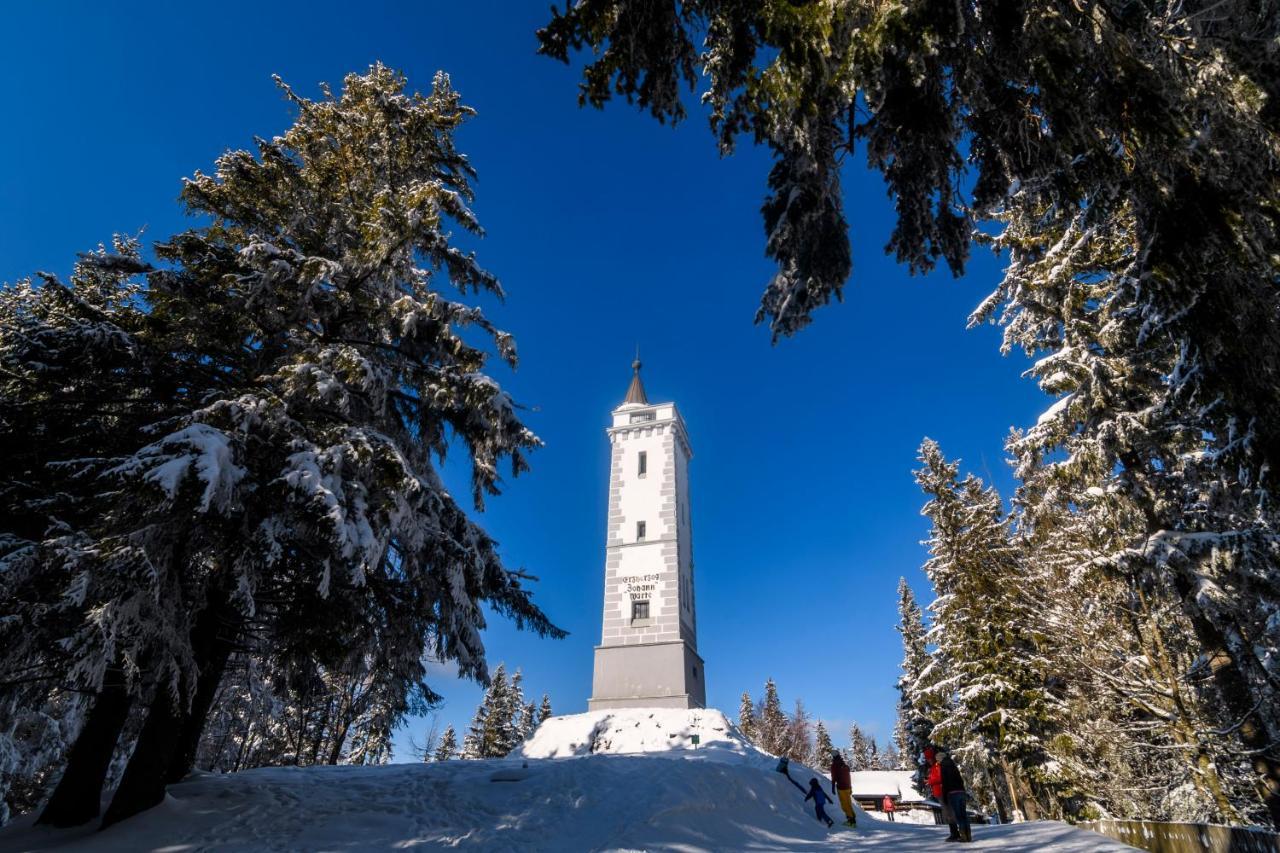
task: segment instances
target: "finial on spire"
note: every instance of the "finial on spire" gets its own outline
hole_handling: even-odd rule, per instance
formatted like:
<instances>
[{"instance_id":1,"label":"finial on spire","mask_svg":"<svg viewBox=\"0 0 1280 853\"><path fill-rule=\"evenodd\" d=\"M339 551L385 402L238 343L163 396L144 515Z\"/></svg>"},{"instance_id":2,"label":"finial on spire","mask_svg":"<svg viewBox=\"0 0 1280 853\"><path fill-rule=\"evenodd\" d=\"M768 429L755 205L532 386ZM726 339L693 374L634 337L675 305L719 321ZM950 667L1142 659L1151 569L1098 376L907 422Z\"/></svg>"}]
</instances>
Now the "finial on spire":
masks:
<instances>
[{"instance_id":1,"label":"finial on spire","mask_svg":"<svg viewBox=\"0 0 1280 853\"><path fill-rule=\"evenodd\" d=\"M642 364L639 357L639 346L637 343L636 353L636 357L632 365L634 373L623 403L625 405L630 404L647 405L649 402L640 378L640 371Z\"/></svg>"}]
</instances>

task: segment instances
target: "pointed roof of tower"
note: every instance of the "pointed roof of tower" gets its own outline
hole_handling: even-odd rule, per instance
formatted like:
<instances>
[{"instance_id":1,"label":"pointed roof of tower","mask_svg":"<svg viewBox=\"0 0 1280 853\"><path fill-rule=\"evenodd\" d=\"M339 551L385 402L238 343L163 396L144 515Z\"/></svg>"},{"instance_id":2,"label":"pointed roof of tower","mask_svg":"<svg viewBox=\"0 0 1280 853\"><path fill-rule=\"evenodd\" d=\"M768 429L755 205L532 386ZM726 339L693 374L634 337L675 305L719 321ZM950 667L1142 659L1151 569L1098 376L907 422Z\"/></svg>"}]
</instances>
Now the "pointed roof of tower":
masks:
<instances>
[{"instance_id":1,"label":"pointed roof of tower","mask_svg":"<svg viewBox=\"0 0 1280 853\"><path fill-rule=\"evenodd\" d=\"M638 355L632 366L634 373L622 405L634 404L639 405L648 405L648 400L640 376L640 369L642 365Z\"/></svg>"}]
</instances>

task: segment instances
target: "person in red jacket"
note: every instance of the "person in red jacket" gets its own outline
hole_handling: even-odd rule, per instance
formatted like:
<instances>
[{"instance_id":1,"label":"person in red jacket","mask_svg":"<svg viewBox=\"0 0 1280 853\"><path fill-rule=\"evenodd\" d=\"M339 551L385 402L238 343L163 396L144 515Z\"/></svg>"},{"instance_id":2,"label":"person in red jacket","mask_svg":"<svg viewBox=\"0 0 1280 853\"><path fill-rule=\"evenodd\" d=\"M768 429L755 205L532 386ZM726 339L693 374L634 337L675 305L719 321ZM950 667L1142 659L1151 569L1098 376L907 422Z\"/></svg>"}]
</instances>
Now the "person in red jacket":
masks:
<instances>
[{"instance_id":1,"label":"person in red jacket","mask_svg":"<svg viewBox=\"0 0 1280 853\"><path fill-rule=\"evenodd\" d=\"M942 815L942 820L949 825L950 832L947 841L960 841L959 829L943 791L942 776L942 771L937 759L936 750L929 746L924 752L926 760L929 765L927 781L935 801L941 805Z\"/></svg>"},{"instance_id":2,"label":"person in red jacket","mask_svg":"<svg viewBox=\"0 0 1280 853\"><path fill-rule=\"evenodd\" d=\"M850 768L839 752L834 752L830 768L831 788L833 793L838 795L841 807L846 816L846 826L856 826L856 816L852 805Z\"/></svg>"},{"instance_id":3,"label":"person in red jacket","mask_svg":"<svg viewBox=\"0 0 1280 853\"><path fill-rule=\"evenodd\" d=\"M928 768L926 780L931 790L934 799L940 803L943 801L942 794L941 769L937 764L935 751L932 747L928 747L924 751L925 758Z\"/></svg>"},{"instance_id":4,"label":"person in red jacket","mask_svg":"<svg viewBox=\"0 0 1280 853\"><path fill-rule=\"evenodd\" d=\"M891 795L886 794L883 799L882 804L882 809L886 814L890 822L894 822L895 818L896 805Z\"/></svg>"}]
</instances>

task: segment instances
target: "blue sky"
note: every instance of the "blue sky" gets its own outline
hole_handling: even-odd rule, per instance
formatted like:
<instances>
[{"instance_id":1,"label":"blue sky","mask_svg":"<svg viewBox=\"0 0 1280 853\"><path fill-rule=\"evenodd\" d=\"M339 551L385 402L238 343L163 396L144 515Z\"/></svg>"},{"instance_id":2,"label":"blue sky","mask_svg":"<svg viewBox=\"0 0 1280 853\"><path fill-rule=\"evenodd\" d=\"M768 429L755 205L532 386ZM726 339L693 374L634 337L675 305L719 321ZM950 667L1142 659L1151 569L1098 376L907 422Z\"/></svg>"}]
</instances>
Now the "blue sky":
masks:
<instances>
[{"instance_id":1,"label":"blue sky","mask_svg":"<svg viewBox=\"0 0 1280 853\"><path fill-rule=\"evenodd\" d=\"M594 644L599 640L608 447L603 428L625 391L634 348L641 345L650 399L676 400L689 426L695 455L691 471L701 653L707 663L708 703L735 715L740 693L774 677L787 704L799 698L843 740L853 719L884 740L893 726L900 644L894 629L897 579L905 575L925 601L922 499L911 478L915 449L925 434L1007 493L1011 483L1001 444L1010 427L1032 423L1047 401L1021 374L1024 360L999 356L997 329L964 330L967 313L995 286L1001 263L979 252L962 280L943 272L913 279L882 253L894 220L882 181L852 157L843 175L856 267L842 304L825 308L799 337L771 347L767 330L751 323L759 295L770 274L759 211L769 160L750 146L722 161L697 109L677 128L663 127L620 102L602 112L576 107L577 70L536 55L534 32L547 15L547 0L419 3L19 4L8 10L0 72L10 117L0 141L0 280L11 281L41 269L66 274L75 256L121 230L159 239L185 226L176 198L182 176L210 168L218 153L285 130L291 114L269 78L276 72L305 94L381 59L422 89L441 68L478 114L458 137L480 174L475 210L489 233L476 249L510 294L490 315L519 341L521 367L497 376L529 410L528 421L547 444L481 517L509 561L541 577L536 598L570 638L542 641L495 620L485 635L492 659L523 668L530 693L550 692L557 713L586 710ZM432 685L447 698L438 720L466 726L481 690L442 671ZM400 758L426 725L415 720L396 741Z\"/></svg>"}]
</instances>

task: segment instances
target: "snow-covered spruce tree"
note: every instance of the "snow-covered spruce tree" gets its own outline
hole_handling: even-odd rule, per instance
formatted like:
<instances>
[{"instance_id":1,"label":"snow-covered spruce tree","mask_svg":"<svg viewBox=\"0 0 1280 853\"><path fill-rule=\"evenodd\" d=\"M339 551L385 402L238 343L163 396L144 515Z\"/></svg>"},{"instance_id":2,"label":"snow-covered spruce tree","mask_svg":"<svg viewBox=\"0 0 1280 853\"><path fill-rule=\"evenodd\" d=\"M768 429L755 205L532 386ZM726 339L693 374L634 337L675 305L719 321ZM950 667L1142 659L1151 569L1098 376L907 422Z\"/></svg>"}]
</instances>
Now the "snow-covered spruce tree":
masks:
<instances>
[{"instance_id":1,"label":"snow-covered spruce tree","mask_svg":"<svg viewBox=\"0 0 1280 853\"><path fill-rule=\"evenodd\" d=\"M933 737L973 765L999 770L1006 784L994 787L1007 812L1037 817L1042 807L1070 795L1070 780L1060 777L1054 764L1047 761L1046 743L1055 734L1064 710L1048 686L1052 665L1042 652L1043 641L1031 601L1022 589L1029 581L1010 536L1006 512L998 494L971 475L959 480L957 463L947 462L935 442L927 439L921 445L916 481L929 499L922 511L932 524L928 542L930 557L924 568L939 597L930 606L937 646L947 668L933 689L953 694L955 705L950 715L936 722Z\"/></svg>"},{"instance_id":2,"label":"snow-covered spruce tree","mask_svg":"<svg viewBox=\"0 0 1280 853\"><path fill-rule=\"evenodd\" d=\"M482 734L484 730L485 721L483 713L485 707L483 700L475 712L467 732L463 737L459 757L468 760L477 760L485 757L482 753Z\"/></svg>"},{"instance_id":3,"label":"snow-covered spruce tree","mask_svg":"<svg viewBox=\"0 0 1280 853\"><path fill-rule=\"evenodd\" d=\"M132 587L149 569L101 544L102 517L119 496L84 470L131 452L148 441L146 429L192 402L200 368L175 362L143 340L150 324L142 305L138 241L117 237L112 248L81 256L67 285L47 274L39 285L26 281L0 289L0 427L7 460L0 473L0 491L6 510L0 523L0 638L0 796L24 811L45 799L47 782L61 780L48 807L60 826L86 822L98 814L101 790L115 749L115 737L129 713L131 687L145 659L139 650L153 634L152 617L166 605ZM110 604L98 608L89 586L90 564L109 563L100 578L109 590ZM94 647L87 655L79 644L86 640Z\"/></svg>"},{"instance_id":4,"label":"snow-covered spruce tree","mask_svg":"<svg viewBox=\"0 0 1280 853\"><path fill-rule=\"evenodd\" d=\"M822 770L829 768L835 751L830 735L822 721L818 720L815 727L813 756L816 769Z\"/></svg>"},{"instance_id":5,"label":"snow-covered spruce tree","mask_svg":"<svg viewBox=\"0 0 1280 853\"><path fill-rule=\"evenodd\" d=\"M897 684L899 695L895 736L903 756L910 760L912 767L923 766L923 751L930 743L935 722L928 712L931 706L928 698L929 686L922 677L929 667L930 661L922 610L916 602L914 594L904 578L900 578L898 589L899 632L903 643L902 673Z\"/></svg>"},{"instance_id":6,"label":"snow-covered spruce tree","mask_svg":"<svg viewBox=\"0 0 1280 853\"><path fill-rule=\"evenodd\" d=\"M1064 708L1056 735L1046 745L1049 755L1078 781L1079 801L1064 803L1064 810L1079 817L1107 815L1156 819L1168 816L1150 794L1166 782L1176 787L1182 775L1167 759L1171 757L1164 743L1132 737L1133 712L1099 681L1098 672L1133 666L1135 656L1142 655L1123 616L1124 602L1113 593L1117 588L1093 562L1106 549L1103 540L1124 540L1126 524L1121 517L1103 519L1082 504L1075 513L1066 495L1055 483L1051 470L1042 469L1021 482L1013 500L1020 562L1035 575L1023 585L1023 593L1034 601L1034 612L1043 629L1041 651L1052 666L1052 678Z\"/></svg>"},{"instance_id":7,"label":"snow-covered spruce tree","mask_svg":"<svg viewBox=\"0 0 1280 853\"><path fill-rule=\"evenodd\" d=\"M510 679L510 688L508 696L508 702L515 735L515 743L523 739L524 733L526 702L523 689L523 673L518 667Z\"/></svg>"},{"instance_id":8,"label":"snow-covered spruce tree","mask_svg":"<svg viewBox=\"0 0 1280 853\"><path fill-rule=\"evenodd\" d=\"M1025 481L1042 461L1057 489L1081 505L1125 499L1138 519L1132 537L1114 542L1097 559L1148 588L1169 587L1179 600L1231 718L1220 728L1237 733L1253 760L1274 821L1280 820L1276 749L1280 734L1273 649L1280 646L1280 581L1276 568L1274 488L1264 470L1271 465L1256 418L1244 419L1232 406L1242 395L1225 377L1215 385L1204 385L1205 342L1195 343L1165 330L1166 320L1185 312L1175 304L1150 304L1155 289L1141 246L1133 203L1104 195L1113 216L1100 223L1087 211L1049 217L1036 224L1012 220L1006 234L1011 256L1009 279L973 319L991 316L1004 301L1005 348L1016 346L1044 355L1033 370L1046 391L1062 396L1036 425L1010 442ZM1250 370L1260 369L1266 358L1262 351ZM1224 333L1235 338L1247 331L1227 328ZM1242 307L1240 311L1255 316L1264 309ZM1185 295L1197 308L1206 301Z\"/></svg>"},{"instance_id":9,"label":"snow-covered spruce tree","mask_svg":"<svg viewBox=\"0 0 1280 853\"><path fill-rule=\"evenodd\" d=\"M467 733L464 737L461 757L465 759L503 758L520 743L518 724L522 706L516 702L512 685L506 674L505 664L499 664L492 676L488 687L475 713Z\"/></svg>"},{"instance_id":10,"label":"snow-covered spruce tree","mask_svg":"<svg viewBox=\"0 0 1280 853\"><path fill-rule=\"evenodd\" d=\"M905 760L900 753L896 746L890 741L883 749L878 752L878 765L877 769L884 770L914 769L914 765L904 768L903 765Z\"/></svg>"},{"instance_id":11,"label":"snow-covered spruce tree","mask_svg":"<svg viewBox=\"0 0 1280 853\"><path fill-rule=\"evenodd\" d=\"M771 678L766 681L764 695L757 709L756 718L758 737L757 745L766 752L779 756L786 755L788 746L788 718L782 710L775 682Z\"/></svg>"},{"instance_id":12,"label":"snow-covered spruce tree","mask_svg":"<svg viewBox=\"0 0 1280 853\"><path fill-rule=\"evenodd\" d=\"M537 707L533 702L526 702L523 690L523 675L521 670L517 669L511 680L509 701L512 711L513 733L512 750L532 735L538 726Z\"/></svg>"},{"instance_id":13,"label":"snow-covered spruce tree","mask_svg":"<svg viewBox=\"0 0 1280 853\"><path fill-rule=\"evenodd\" d=\"M975 318L1006 308L1007 344L1049 354L1037 373L1064 402L1047 413L1039 439L1062 449L1070 433L1097 444L1116 483L1143 512L1142 537L1113 558L1132 572L1166 576L1179 597L1243 746L1250 753L1274 823L1280 828L1280 712L1277 698L1280 595L1272 505L1280 470L1280 333L1274 200L1280 192L1280 61L1272 47L1280 34L1280 14L1249 0L1064 5L1055 1L885 4L859 0L798 4L742 4L681 0L636 9L622 0L586 0L557 11L539 35L542 52L567 62L576 50L591 49L580 99L598 106L620 93L662 120L683 118L680 85L706 79L705 98L722 151L745 131L775 153L765 214L767 250L779 265L760 306L776 336L793 334L842 287L849 270L836 163L862 140L870 163L885 175L899 217L888 248L916 271L942 261L961 272L977 223L1003 229L995 244L1012 253L1005 280ZM1111 257L1106 264L1072 262L1097 248Z\"/></svg>"},{"instance_id":14,"label":"snow-covered spruce tree","mask_svg":"<svg viewBox=\"0 0 1280 853\"><path fill-rule=\"evenodd\" d=\"M873 736L868 735L867 744L870 749L870 759L867 763L868 770L885 770L882 766L883 759L879 750L879 745Z\"/></svg>"},{"instance_id":15,"label":"snow-covered spruce tree","mask_svg":"<svg viewBox=\"0 0 1280 853\"><path fill-rule=\"evenodd\" d=\"M532 702L528 702L523 707L520 715L520 719L518 728L521 742L527 740L534 734L539 724L538 721L538 709L536 704Z\"/></svg>"},{"instance_id":16,"label":"snow-covered spruce tree","mask_svg":"<svg viewBox=\"0 0 1280 853\"><path fill-rule=\"evenodd\" d=\"M232 452L256 490L241 496L247 510L235 516L252 547L233 552L227 595L242 613L252 607L244 595L282 577L318 592L290 602L292 624L306 632L307 605L332 626L339 611L364 615L389 679L388 713L404 713L422 693L422 655L428 642L436 659L458 660L462 674L484 678L480 600L540 631L550 628L514 575L501 566L491 543L442 489L430 458L443 452L450 431L471 454L475 502L498 489L497 461L507 455L516 473L536 439L519 423L510 400L481 370L487 355L462 341L461 326L490 333L504 359L515 361L509 337L493 329L476 309L443 298L436 280L460 290L497 290L496 280L448 242L445 221L479 232L469 208L471 167L452 145L452 131L470 114L440 74L428 96L404 95L404 78L379 65L365 75L349 75L342 95L311 102L284 88L300 115L287 134L259 145L259 156L234 151L220 158L215 176L197 175L183 191L187 205L215 221L157 248L158 257L176 266L148 277L156 314L180 329L216 314L237 341L215 350L233 379L218 400L193 414L192 422L236 439ZM154 738L142 735L108 820L158 799L157 765L172 779L189 763L182 748L148 767L146 745L167 743L173 715L160 691L148 720L160 720ZM200 684L180 744L203 723ZM385 725L358 749L367 756L381 751ZM125 469L145 476L153 467L144 459Z\"/></svg>"},{"instance_id":17,"label":"snow-covered spruce tree","mask_svg":"<svg viewBox=\"0 0 1280 853\"><path fill-rule=\"evenodd\" d=\"M544 692L538 710L537 724L540 725L553 716L551 701L548 694Z\"/></svg>"},{"instance_id":18,"label":"snow-covered spruce tree","mask_svg":"<svg viewBox=\"0 0 1280 853\"><path fill-rule=\"evenodd\" d=\"M744 737L753 744L759 746L759 734L754 701L748 691L744 691L741 696L738 720L738 727Z\"/></svg>"},{"instance_id":19,"label":"snow-covered spruce tree","mask_svg":"<svg viewBox=\"0 0 1280 853\"><path fill-rule=\"evenodd\" d=\"M1036 598L1036 611L1047 627L1045 653L1052 661L1068 709L1058 735L1047 745L1051 755L1079 780L1092 801L1081 807L1094 813L1173 820L1237 823L1265 819L1265 806L1246 782L1249 768L1235 741L1218 734L1229 722L1203 660L1197 658L1194 635L1172 590L1151 578L1116 574L1107 558L1142 530L1140 512L1117 490L1093 489L1081 499L1073 498L1058 464L1046 465L1030 457L1019 464L1023 479L1015 498L1020 545L1027 553L1023 561L1038 568L1040 579L1024 590ZM1010 445L1026 448L1015 431Z\"/></svg>"},{"instance_id":20,"label":"snow-covered spruce tree","mask_svg":"<svg viewBox=\"0 0 1280 853\"><path fill-rule=\"evenodd\" d=\"M873 747L870 737L864 733L860 726L856 722L851 725L849 734L850 738L850 744L847 750L848 762L851 770L858 771L873 769Z\"/></svg>"},{"instance_id":21,"label":"snow-covered spruce tree","mask_svg":"<svg viewBox=\"0 0 1280 853\"><path fill-rule=\"evenodd\" d=\"M469 208L471 167L452 145L452 131L470 114L441 74L427 96L406 95L400 75L377 65L367 75L348 76L342 94L311 102L286 89L300 116L287 134L259 144L259 152L224 154L214 175L196 174L183 191L188 207L212 221L156 247L165 269L146 270L147 343L180 365L194 365L187 389L198 404L153 423L149 440L130 451L86 462L80 476L94 475L113 492L95 514L92 558L74 565L79 602L96 616L66 642L71 677L87 683L122 653L136 660L150 710L107 819L116 820L159 801L165 783L190 767L227 658L247 616L280 647L296 652L315 642L338 643L334 659L349 655L337 626L364 625L348 642L376 645L383 720L407 710L424 695L422 653L457 662L463 675L484 679L481 602L537 631L557 633L529 599L520 574L504 569L491 542L442 488L432 462L454 438L471 456L475 500L498 490L498 462L507 457L517 473L536 440L518 421L511 399L481 371L488 355L463 338L463 326L489 334L504 359L514 363L513 344L475 309L445 298L441 287L498 292L496 280L448 241L448 222L479 232ZM161 602L162 611L139 618L136 602ZM384 724L358 749L376 755ZM129 636L129 647L109 649L102 638Z\"/></svg>"},{"instance_id":22,"label":"snow-covered spruce tree","mask_svg":"<svg viewBox=\"0 0 1280 853\"><path fill-rule=\"evenodd\" d=\"M1201 114L1210 133L1236 141L1271 141L1279 125L1277 61L1263 46L1280 31L1280 21L1247 3L1154 3L1115 15L1038 0L1011 8L986 0L961 7L920 3L907 7L849 0L820 4L727 4L703 0L661 3L640 13L619 0L587 0L559 10L538 34L543 54L568 62L575 51L590 50L579 101L600 107L618 93L665 122L686 116L679 88L706 80L704 98L719 145L726 153L743 132L772 148L779 172L793 172L791 204L799 214L821 199L832 220L842 213L841 193L820 180L858 140L866 142L869 163L884 172L899 213L891 247L902 261L927 270L941 257L957 272L965 262L970 220L1015 181L1052 176L1063 200L1107 178L1135 193L1169 180L1176 166L1239 189L1244 197L1201 203L1257 209L1271 183L1247 183L1262 168L1229 148L1192 155L1181 143L1187 128L1167 116ZM765 301L776 333L792 334L842 286L849 269L812 260L798 276L786 276L780 252L780 274ZM771 222L766 233L798 255L818 229L780 234ZM956 187L970 150L977 181L969 194ZM1133 113L1137 100L1164 105L1168 111ZM1152 215L1177 209L1178 196L1153 204ZM1111 83L1100 91L1091 84L1100 68ZM1034 117L1035 133L1016 130ZM1136 164L1125 158L1143 142ZM1262 222L1240 223L1255 232ZM847 257L847 235L838 234Z\"/></svg>"},{"instance_id":23,"label":"snow-covered spruce tree","mask_svg":"<svg viewBox=\"0 0 1280 853\"><path fill-rule=\"evenodd\" d=\"M430 759L435 762L450 760L457 756L458 748L456 733L452 724L448 724L442 734L434 752Z\"/></svg>"},{"instance_id":24,"label":"snow-covered spruce tree","mask_svg":"<svg viewBox=\"0 0 1280 853\"><path fill-rule=\"evenodd\" d=\"M910 748L907 732L901 716L897 716L895 720L894 728L892 736L892 744L899 753L905 753Z\"/></svg>"}]
</instances>

